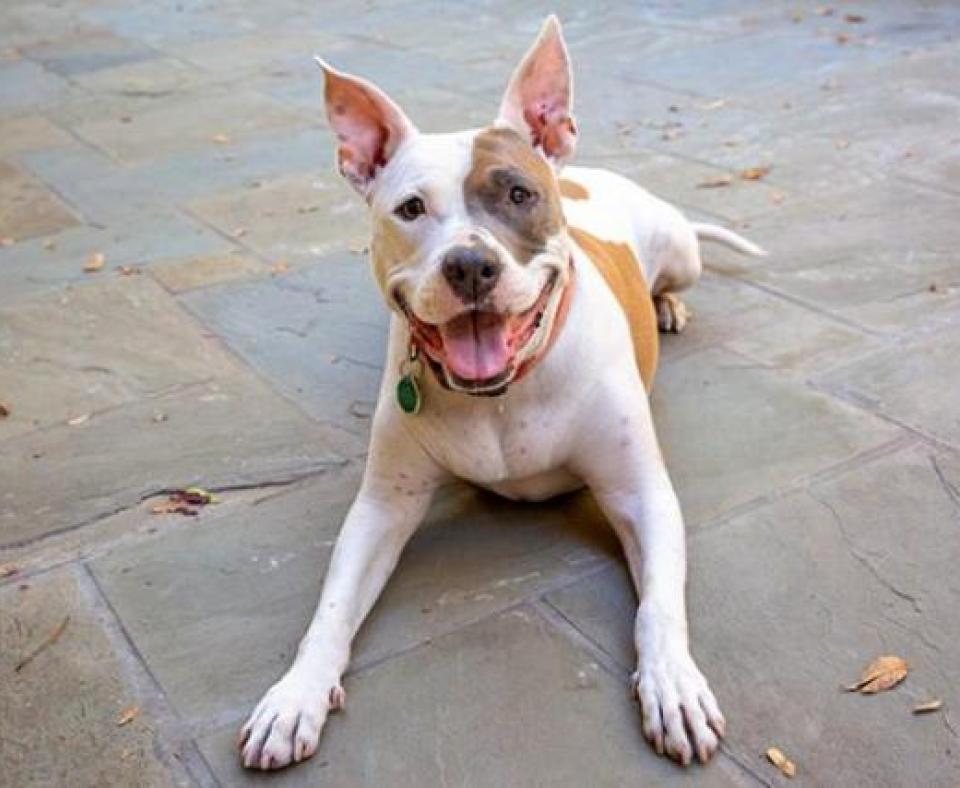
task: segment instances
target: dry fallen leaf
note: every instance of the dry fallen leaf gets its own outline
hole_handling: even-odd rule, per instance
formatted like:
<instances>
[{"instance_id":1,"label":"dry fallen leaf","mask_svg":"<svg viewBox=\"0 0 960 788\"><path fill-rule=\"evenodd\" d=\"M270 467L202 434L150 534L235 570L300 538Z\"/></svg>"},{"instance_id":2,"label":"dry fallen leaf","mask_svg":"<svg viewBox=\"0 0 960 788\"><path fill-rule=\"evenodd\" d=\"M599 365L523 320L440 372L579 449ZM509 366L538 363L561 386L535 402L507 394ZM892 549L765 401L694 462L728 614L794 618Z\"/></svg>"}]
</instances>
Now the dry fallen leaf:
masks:
<instances>
[{"instance_id":1,"label":"dry fallen leaf","mask_svg":"<svg viewBox=\"0 0 960 788\"><path fill-rule=\"evenodd\" d=\"M198 507L203 507L212 504L216 504L221 501L216 495L200 487L191 487L182 490L178 490L170 494L166 500L151 507L151 512L158 515L171 514L181 514L187 516L195 516L199 514Z\"/></svg>"},{"instance_id":2,"label":"dry fallen leaf","mask_svg":"<svg viewBox=\"0 0 960 788\"><path fill-rule=\"evenodd\" d=\"M70 426L80 426L90 420L91 414L87 413L75 417L68 420L67 424Z\"/></svg>"},{"instance_id":3,"label":"dry fallen leaf","mask_svg":"<svg viewBox=\"0 0 960 788\"><path fill-rule=\"evenodd\" d=\"M796 774L796 765L788 758L784 754L781 750L775 747L771 747L766 750L766 755L769 761L780 770L783 774L789 778L793 778Z\"/></svg>"},{"instance_id":4,"label":"dry fallen leaf","mask_svg":"<svg viewBox=\"0 0 960 788\"><path fill-rule=\"evenodd\" d=\"M222 133L218 133L211 138L212 141L217 144L224 145L229 144L231 140L228 134Z\"/></svg>"},{"instance_id":5,"label":"dry fallen leaf","mask_svg":"<svg viewBox=\"0 0 960 788\"><path fill-rule=\"evenodd\" d=\"M732 182L732 178L728 175L721 175L715 177L709 178L697 184L697 188L717 188L729 186Z\"/></svg>"},{"instance_id":6,"label":"dry fallen leaf","mask_svg":"<svg viewBox=\"0 0 960 788\"><path fill-rule=\"evenodd\" d=\"M855 684L845 687L846 691L857 692L864 694L873 694L891 689L902 681L908 675L908 666L905 660L896 656L889 655L879 657L869 664L862 673L860 678Z\"/></svg>"},{"instance_id":7,"label":"dry fallen leaf","mask_svg":"<svg viewBox=\"0 0 960 788\"><path fill-rule=\"evenodd\" d=\"M151 507L151 513L156 515L177 514L181 514L187 516L197 516L199 511L182 501L169 499Z\"/></svg>"},{"instance_id":8,"label":"dry fallen leaf","mask_svg":"<svg viewBox=\"0 0 960 788\"><path fill-rule=\"evenodd\" d=\"M117 726L124 726L136 719L140 712L140 707L135 705L123 710L117 718Z\"/></svg>"},{"instance_id":9,"label":"dry fallen leaf","mask_svg":"<svg viewBox=\"0 0 960 788\"><path fill-rule=\"evenodd\" d=\"M866 22L866 17L860 14L853 13L845 14L844 19L847 23L856 24L862 23Z\"/></svg>"},{"instance_id":10,"label":"dry fallen leaf","mask_svg":"<svg viewBox=\"0 0 960 788\"><path fill-rule=\"evenodd\" d=\"M105 263L105 256L101 253L98 252L90 255L82 270L87 273L92 273L100 271L103 267Z\"/></svg>"},{"instance_id":11,"label":"dry fallen leaf","mask_svg":"<svg viewBox=\"0 0 960 788\"><path fill-rule=\"evenodd\" d=\"M942 699L937 698L915 705L912 710L914 714L922 714L934 712L940 710L943 705Z\"/></svg>"},{"instance_id":12,"label":"dry fallen leaf","mask_svg":"<svg viewBox=\"0 0 960 788\"><path fill-rule=\"evenodd\" d=\"M757 167L753 167L742 170L739 174L741 179L753 181L763 179L770 171L770 166L759 166Z\"/></svg>"},{"instance_id":13,"label":"dry fallen leaf","mask_svg":"<svg viewBox=\"0 0 960 788\"><path fill-rule=\"evenodd\" d=\"M12 563L8 563L6 564L0 565L0 580L13 575L20 571L18 566Z\"/></svg>"},{"instance_id":14,"label":"dry fallen leaf","mask_svg":"<svg viewBox=\"0 0 960 788\"><path fill-rule=\"evenodd\" d=\"M5 402L0 402L0 418L5 418L9 416L11 412L10 408Z\"/></svg>"},{"instance_id":15,"label":"dry fallen leaf","mask_svg":"<svg viewBox=\"0 0 960 788\"><path fill-rule=\"evenodd\" d=\"M835 37L836 42L841 45L848 43L850 39L849 35L845 33L838 33Z\"/></svg>"},{"instance_id":16,"label":"dry fallen leaf","mask_svg":"<svg viewBox=\"0 0 960 788\"><path fill-rule=\"evenodd\" d=\"M191 487L173 494L185 502L192 505L198 505L203 506L211 504L216 504L220 502L219 497L203 488L197 487Z\"/></svg>"},{"instance_id":17,"label":"dry fallen leaf","mask_svg":"<svg viewBox=\"0 0 960 788\"><path fill-rule=\"evenodd\" d=\"M124 276L139 275L142 273L142 269L137 266L133 266L126 265L120 266L117 270L118 274Z\"/></svg>"}]
</instances>

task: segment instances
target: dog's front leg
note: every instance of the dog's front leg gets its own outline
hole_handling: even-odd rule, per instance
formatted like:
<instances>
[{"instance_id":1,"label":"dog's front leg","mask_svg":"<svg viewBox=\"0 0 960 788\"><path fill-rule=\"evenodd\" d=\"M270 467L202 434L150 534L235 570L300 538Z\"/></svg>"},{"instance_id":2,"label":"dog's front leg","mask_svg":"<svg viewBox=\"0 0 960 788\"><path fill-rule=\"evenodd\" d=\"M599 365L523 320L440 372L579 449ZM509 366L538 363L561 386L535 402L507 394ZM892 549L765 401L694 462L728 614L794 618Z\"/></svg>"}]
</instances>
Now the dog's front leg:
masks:
<instances>
[{"instance_id":1,"label":"dog's front leg","mask_svg":"<svg viewBox=\"0 0 960 788\"><path fill-rule=\"evenodd\" d=\"M275 769L310 757L317 749L320 733L330 710L343 706L345 695L340 680L348 665L351 643L396 565L401 552L425 514L436 487L444 475L422 450L388 418L377 420L363 482L336 541L317 610L289 671L266 693L240 732L241 762L248 768Z\"/></svg>"},{"instance_id":2,"label":"dog's front leg","mask_svg":"<svg viewBox=\"0 0 960 788\"><path fill-rule=\"evenodd\" d=\"M643 733L660 754L666 753L686 766L694 753L705 763L715 751L726 724L712 692L689 652L685 600L685 541L682 515L657 442L646 395L636 387L634 396L624 399L623 386L618 386L609 403L592 411L603 415L585 428L577 466L621 540L640 602L635 624L635 641L638 653L638 669L631 679L641 706Z\"/></svg>"}]
</instances>

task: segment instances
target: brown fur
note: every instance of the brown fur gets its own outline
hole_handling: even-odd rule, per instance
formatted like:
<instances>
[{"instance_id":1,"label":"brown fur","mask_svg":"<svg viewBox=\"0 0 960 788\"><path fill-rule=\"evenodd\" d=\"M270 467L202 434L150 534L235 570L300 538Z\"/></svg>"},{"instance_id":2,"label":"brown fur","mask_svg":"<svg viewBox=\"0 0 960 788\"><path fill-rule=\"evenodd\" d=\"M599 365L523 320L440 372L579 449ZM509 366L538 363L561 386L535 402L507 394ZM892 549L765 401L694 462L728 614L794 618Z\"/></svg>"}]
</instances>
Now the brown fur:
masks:
<instances>
[{"instance_id":1,"label":"brown fur","mask_svg":"<svg viewBox=\"0 0 960 788\"><path fill-rule=\"evenodd\" d=\"M602 240L583 230L571 227L569 231L572 238L596 266L619 303L628 321L637 365L643 382L648 391L652 389L659 354L657 316L639 262L627 244Z\"/></svg>"},{"instance_id":2,"label":"brown fur","mask_svg":"<svg viewBox=\"0 0 960 788\"><path fill-rule=\"evenodd\" d=\"M464 196L467 210L476 221L492 231L520 262L527 262L544 248L545 243L563 227L564 221L556 179L551 168L520 134L508 128L489 128L477 133L474 143L471 169L464 183ZM515 185L524 187L536 196L530 201L518 207L509 201L510 190Z\"/></svg>"},{"instance_id":3,"label":"brown fur","mask_svg":"<svg viewBox=\"0 0 960 788\"><path fill-rule=\"evenodd\" d=\"M562 196L569 199L576 200L585 200L589 199L589 192L585 187L580 184L570 180L561 178L559 181L559 189Z\"/></svg>"}]
</instances>

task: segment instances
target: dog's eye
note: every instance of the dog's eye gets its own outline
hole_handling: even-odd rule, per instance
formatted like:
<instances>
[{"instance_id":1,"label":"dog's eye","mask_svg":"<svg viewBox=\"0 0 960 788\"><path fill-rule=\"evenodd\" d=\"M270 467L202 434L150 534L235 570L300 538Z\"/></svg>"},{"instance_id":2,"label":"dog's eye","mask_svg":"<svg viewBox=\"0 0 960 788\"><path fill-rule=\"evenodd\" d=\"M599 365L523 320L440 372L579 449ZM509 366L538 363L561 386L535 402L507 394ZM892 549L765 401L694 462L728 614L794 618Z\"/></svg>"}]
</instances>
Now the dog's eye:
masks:
<instances>
[{"instance_id":1,"label":"dog's eye","mask_svg":"<svg viewBox=\"0 0 960 788\"><path fill-rule=\"evenodd\" d=\"M425 205L421 197L415 196L407 199L396 208L394 213L402 220L408 222L414 221L426 212Z\"/></svg>"},{"instance_id":2,"label":"dog's eye","mask_svg":"<svg viewBox=\"0 0 960 788\"><path fill-rule=\"evenodd\" d=\"M512 203L516 205L521 205L527 202L532 196L531 192L523 186L515 185L510 189L509 197Z\"/></svg>"}]
</instances>

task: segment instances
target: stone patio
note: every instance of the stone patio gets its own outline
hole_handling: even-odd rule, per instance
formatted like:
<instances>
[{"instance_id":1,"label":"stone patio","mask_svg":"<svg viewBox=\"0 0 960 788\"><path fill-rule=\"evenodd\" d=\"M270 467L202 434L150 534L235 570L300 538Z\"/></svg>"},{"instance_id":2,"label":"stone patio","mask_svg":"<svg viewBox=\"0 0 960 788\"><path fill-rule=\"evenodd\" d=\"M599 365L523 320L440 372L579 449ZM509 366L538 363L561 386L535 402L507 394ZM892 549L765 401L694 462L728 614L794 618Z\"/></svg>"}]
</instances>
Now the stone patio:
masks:
<instances>
[{"instance_id":1,"label":"stone patio","mask_svg":"<svg viewBox=\"0 0 960 788\"><path fill-rule=\"evenodd\" d=\"M5 786L319 785L358 786L776 785L788 782L763 756L774 745L796 761L799 786L957 786L960 782L960 255L960 7L948 1L823 2L719 0L448 4L432 0L156 2L7 0L0 9L0 328L0 470L0 778ZM708 245L704 281L687 299L696 316L684 335L667 337L653 402L661 439L688 520L692 646L729 719L729 736L714 763L683 770L655 756L640 736L639 713L627 694L634 598L614 539L587 495L523 507L462 486L443 491L361 634L347 681L348 708L331 719L315 758L269 778L240 769L233 738L251 706L287 664L313 608L333 541L359 479L382 362L386 315L365 264L363 206L333 172L330 133L323 127L314 52L381 83L426 130L450 130L490 120L509 72L550 10L561 14L576 69L581 162L616 169L701 218L739 228L771 252L756 262ZM912 673L895 691L867 698L838 691L882 653L905 656ZM221 502L192 517L150 513L164 492L192 484L217 491ZM943 710L918 717L911 708L937 697ZM738 173L761 165L770 173L753 182ZM727 174L729 186L702 187ZM83 271L97 253L103 268Z\"/></svg>"}]
</instances>

